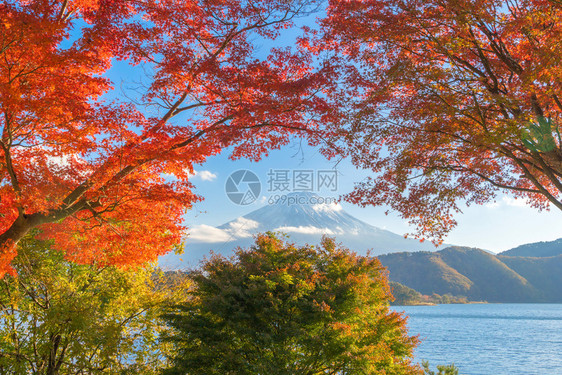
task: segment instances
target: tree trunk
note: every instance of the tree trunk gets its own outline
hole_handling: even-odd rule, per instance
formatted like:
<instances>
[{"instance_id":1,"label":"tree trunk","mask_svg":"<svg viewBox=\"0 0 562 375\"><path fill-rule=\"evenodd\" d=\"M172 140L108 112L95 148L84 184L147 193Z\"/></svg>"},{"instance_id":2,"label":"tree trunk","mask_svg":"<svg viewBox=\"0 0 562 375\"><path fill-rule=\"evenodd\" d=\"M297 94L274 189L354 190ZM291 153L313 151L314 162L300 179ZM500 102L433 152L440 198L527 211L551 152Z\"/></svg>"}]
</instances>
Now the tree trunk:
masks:
<instances>
[{"instance_id":1,"label":"tree trunk","mask_svg":"<svg viewBox=\"0 0 562 375\"><path fill-rule=\"evenodd\" d=\"M0 235L0 279L4 277L5 273L9 272L10 273L14 271L9 265L17 253L16 248L17 243L33 228L39 225L49 221L47 216L35 213L37 214L27 215L23 214L19 216L5 232Z\"/></svg>"},{"instance_id":2,"label":"tree trunk","mask_svg":"<svg viewBox=\"0 0 562 375\"><path fill-rule=\"evenodd\" d=\"M52 346L50 351L49 356L48 366L45 373L47 375L56 375L58 374L58 370L60 366L57 366L57 362L56 358L59 345L61 340L61 336L58 334L53 336L52 337L51 342Z\"/></svg>"}]
</instances>

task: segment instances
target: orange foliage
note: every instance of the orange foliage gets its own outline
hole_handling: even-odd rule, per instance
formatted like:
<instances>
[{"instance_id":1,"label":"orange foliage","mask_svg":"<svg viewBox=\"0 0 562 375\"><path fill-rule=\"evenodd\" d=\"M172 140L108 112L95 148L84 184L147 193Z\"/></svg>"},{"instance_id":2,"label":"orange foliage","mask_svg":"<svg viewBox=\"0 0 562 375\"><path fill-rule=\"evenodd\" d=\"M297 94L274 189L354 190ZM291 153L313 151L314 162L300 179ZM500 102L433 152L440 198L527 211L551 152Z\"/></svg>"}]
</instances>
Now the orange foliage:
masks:
<instances>
[{"instance_id":1,"label":"orange foliage","mask_svg":"<svg viewBox=\"0 0 562 375\"><path fill-rule=\"evenodd\" d=\"M343 121L347 129L348 152L356 165L373 170L375 177L359 184L348 200L363 205L387 204L419 227L418 235L438 242L456 224L453 215L461 209L459 202L481 204L491 201L501 191L513 194L540 209L552 205L562 210L562 138L559 133L562 122L562 56L559 51L562 40L562 8L560 2L544 0L501 1L483 0L335 0L330 2L323 43L325 49L338 49L342 61L351 60L346 72L353 99L345 103L336 98L342 105L348 105L350 115Z\"/></svg>"},{"instance_id":2,"label":"orange foliage","mask_svg":"<svg viewBox=\"0 0 562 375\"><path fill-rule=\"evenodd\" d=\"M314 6L313 1L303 1L171 0L167 1L69 0L54 2L39 0L7 0L0 5L0 244L0 273L6 272L15 253L14 246L31 228L37 227L74 261L127 265L153 260L179 242L182 234L181 214L198 199L191 191L188 174L195 164L230 147L233 157L248 157L256 160L267 151L287 143L292 133L307 133L312 144L319 142L321 126L332 112L320 93L330 88L333 70L326 64L313 70L313 56L304 50L276 48L258 53L254 43L265 44L278 37L282 30L291 26L291 19ZM112 100L114 84L107 73L118 60L144 67L150 81L134 101L124 98Z\"/></svg>"}]
</instances>

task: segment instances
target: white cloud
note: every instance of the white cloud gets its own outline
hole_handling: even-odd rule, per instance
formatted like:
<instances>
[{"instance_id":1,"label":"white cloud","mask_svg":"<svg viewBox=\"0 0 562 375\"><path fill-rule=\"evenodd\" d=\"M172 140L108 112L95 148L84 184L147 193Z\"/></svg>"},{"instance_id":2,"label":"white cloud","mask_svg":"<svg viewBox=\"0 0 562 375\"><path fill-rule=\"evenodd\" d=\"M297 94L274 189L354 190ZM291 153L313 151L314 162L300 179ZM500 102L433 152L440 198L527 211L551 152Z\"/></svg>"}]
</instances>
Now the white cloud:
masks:
<instances>
[{"instance_id":1,"label":"white cloud","mask_svg":"<svg viewBox=\"0 0 562 375\"><path fill-rule=\"evenodd\" d=\"M73 158L73 156L69 155L64 155L60 156L47 156L47 162L51 167L56 166L62 168L67 168L71 166L71 162Z\"/></svg>"},{"instance_id":2,"label":"white cloud","mask_svg":"<svg viewBox=\"0 0 562 375\"><path fill-rule=\"evenodd\" d=\"M327 228L320 228L312 226L297 226L299 227L291 226L282 226L284 227L279 227L274 230L277 231L289 233L314 234L323 234L334 235L335 233L331 230Z\"/></svg>"},{"instance_id":3,"label":"white cloud","mask_svg":"<svg viewBox=\"0 0 562 375\"><path fill-rule=\"evenodd\" d=\"M522 198L518 198L518 199L511 197L503 197L502 199L503 203L507 205L507 206L518 207L527 207L528 205L527 200Z\"/></svg>"},{"instance_id":4,"label":"white cloud","mask_svg":"<svg viewBox=\"0 0 562 375\"><path fill-rule=\"evenodd\" d=\"M226 229L227 232L236 237L241 238L247 237L251 237L253 233L249 232L250 231L259 228L259 223L253 220L240 217L234 221L230 223L228 229Z\"/></svg>"},{"instance_id":5,"label":"white cloud","mask_svg":"<svg viewBox=\"0 0 562 375\"><path fill-rule=\"evenodd\" d=\"M317 212L337 212L343 210L342 206L336 203L332 203L328 204L316 204L312 206L313 207L311 208Z\"/></svg>"},{"instance_id":6,"label":"white cloud","mask_svg":"<svg viewBox=\"0 0 562 375\"><path fill-rule=\"evenodd\" d=\"M202 242L214 243L227 241L231 239L230 234L226 231L212 226L206 225L198 225L188 230L189 235L188 236L189 239Z\"/></svg>"},{"instance_id":7,"label":"white cloud","mask_svg":"<svg viewBox=\"0 0 562 375\"><path fill-rule=\"evenodd\" d=\"M493 202L489 202L484 205L486 208L490 208L493 209L497 208L501 206L500 202L494 201Z\"/></svg>"},{"instance_id":8,"label":"white cloud","mask_svg":"<svg viewBox=\"0 0 562 375\"><path fill-rule=\"evenodd\" d=\"M203 181L213 181L217 178L217 174L207 170L198 171L194 171L192 174L188 169L184 169L184 171L187 175L187 178L190 179L197 178ZM172 179L177 179L174 175L166 173L164 173L161 175L163 178Z\"/></svg>"},{"instance_id":9,"label":"white cloud","mask_svg":"<svg viewBox=\"0 0 562 375\"><path fill-rule=\"evenodd\" d=\"M80 157L76 155L64 155L58 156L46 155L46 162L50 169L58 173L70 170L73 172L71 174L67 174L67 178L72 180L79 181L86 177L90 174L92 170L90 166L88 166L86 161Z\"/></svg>"},{"instance_id":10,"label":"white cloud","mask_svg":"<svg viewBox=\"0 0 562 375\"><path fill-rule=\"evenodd\" d=\"M217 175L207 170L202 170L204 171L195 171L195 176L199 177L201 180L206 181L214 181L217 177Z\"/></svg>"},{"instance_id":11,"label":"white cloud","mask_svg":"<svg viewBox=\"0 0 562 375\"><path fill-rule=\"evenodd\" d=\"M496 209L502 207L517 207L522 208L529 207L527 200L523 198L518 198L503 196L501 200L500 201L496 201L485 203L484 207L492 209Z\"/></svg>"},{"instance_id":12,"label":"white cloud","mask_svg":"<svg viewBox=\"0 0 562 375\"><path fill-rule=\"evenodd\" d=\"M188 239L200 242L211 243L227 242L234 239L251 237L256 232L252 230L259 228L259 222L241 217L230 223L226 229L222 229L207 225L198 225L188 230Z\"/></svg>"}]
</instances>

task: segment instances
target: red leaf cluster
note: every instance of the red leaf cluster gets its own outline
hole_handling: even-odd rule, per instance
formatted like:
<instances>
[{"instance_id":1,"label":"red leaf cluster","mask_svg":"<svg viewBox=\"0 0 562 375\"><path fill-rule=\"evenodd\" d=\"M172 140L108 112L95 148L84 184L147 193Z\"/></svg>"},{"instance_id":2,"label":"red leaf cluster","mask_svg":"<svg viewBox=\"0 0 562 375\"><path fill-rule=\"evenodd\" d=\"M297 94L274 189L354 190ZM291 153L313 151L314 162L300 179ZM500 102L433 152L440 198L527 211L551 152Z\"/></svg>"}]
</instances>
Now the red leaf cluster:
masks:
<instances>
[{"instance_id":1,"label":"red leaf cluster","mask_svg":"<svg viewBox=\"0 0 562 375\"><path fill-rule=\"evenodd\" d=\"M234 158L245 157L257 160L268 151L287 143L292 134L305 134L315 144L324 136L322 125L331 114L324 94L333 84L333 70L328 63L319 64L310 52L300 48L259 48L275 41L283 30L292 26L292 19L315 7L314 1L158 0L66 0L59 2L36 0L7 0L0 5L0 234L0 268L5 271L15 253L13 246L31 229L37 227L74 261L126 265L153 260L179 241L182 235L181 214L198 199L192 192L188 176L194 165L229 147ZM147 81L132 97L120 97L115 93L111 67L115 64L128 63L130 69L144 69Z\"/></svg>"}]
</instances>

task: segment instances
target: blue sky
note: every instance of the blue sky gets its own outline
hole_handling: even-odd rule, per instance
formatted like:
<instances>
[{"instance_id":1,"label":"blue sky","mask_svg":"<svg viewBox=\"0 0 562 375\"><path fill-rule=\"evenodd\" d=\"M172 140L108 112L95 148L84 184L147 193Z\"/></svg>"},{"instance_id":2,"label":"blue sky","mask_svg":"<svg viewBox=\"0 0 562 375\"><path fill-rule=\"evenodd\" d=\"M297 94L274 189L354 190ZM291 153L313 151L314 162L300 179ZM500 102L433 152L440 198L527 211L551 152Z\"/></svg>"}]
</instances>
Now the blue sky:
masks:
<instances>
[{"instance_id":1,"label":"blue sky","mask_svg":"<svg viewBox=\"0 0 562 375\"><path fill-rule=\"evenodd\" d=\"M354 183L367 176L368 172L355 169L349 162L345 160L336 165L336 161L328 161L314 149L297 140L280 150L272 151L270 155L257 163L244 160L232 161L224 154L210 158L206 163L195 168L197 174L191 179L196 187L196 192L204 197L204 201L196 204L192 210L185 215L185 222L191 228L202 224L216 226L246 214L267 204L268 198L281 194L277 191L269 191L268 174L270 170L290 171L309 170L315 171L337 169L338 173L338 186L335 192L314 189L321 197L336 197L351 191ZM526 243L552 240L562 237L562 227L558 227L562 220L562 212L556 209L546 212L540 212L527 206L524 200L512 198L508 196L499 196L495 203L482 206L472 206L463 210L463 214L457 216L458 226L446 239L446 243L483 248L496 252L505 250ZM260 179L262 186L261 196L251 205L240 206L230 201L225 191L225 183L230 174L241 169L252 170ZM386 207L371 207L363 208L346 203L342 203L344 209L358 218L372 225L400 234L413 232L414 228L410 226L395 213L385 215Z\"/></svg>"}]
</instances>

